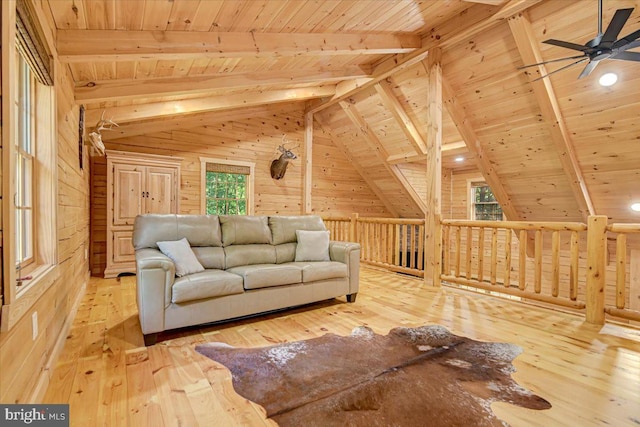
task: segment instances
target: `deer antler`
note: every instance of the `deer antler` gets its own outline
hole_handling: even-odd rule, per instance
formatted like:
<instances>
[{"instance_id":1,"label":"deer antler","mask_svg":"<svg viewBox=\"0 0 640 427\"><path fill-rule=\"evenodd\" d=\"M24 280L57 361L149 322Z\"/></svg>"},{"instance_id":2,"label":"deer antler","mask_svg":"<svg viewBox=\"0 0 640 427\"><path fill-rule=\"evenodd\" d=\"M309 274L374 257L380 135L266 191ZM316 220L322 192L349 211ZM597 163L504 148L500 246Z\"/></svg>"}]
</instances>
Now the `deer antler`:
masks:
<instances>
[{"instance_id":1,"label":"deer antler","mask_svg":"<svg viewBox=\"0 0 640 427\"><path fill-rule=\"evenodd\" d=\"M113 126L120 126L112 120L114 119L104 119L105 111L103 110L100 120L96 124L93 131L88 134L89 138L93 147L95 148L99 155L104 155L105 151L105 147L102 141L101 132L103 130L112 130Z\"/></svg>"},{"instance_id":2,"label":"deer antler","mask_svg":"<svg viewBox=\"0 0 640 427\"><path fill-rule=\"evenodd\" d=\"M101 117L101 118L97 123L95 127L95 132L100 133L101 130L112 130L113 126L119 127L119 125L112 120L114 119L104 119L104 117L105 111L103 110Z\"/></svg>"}]
</instances>

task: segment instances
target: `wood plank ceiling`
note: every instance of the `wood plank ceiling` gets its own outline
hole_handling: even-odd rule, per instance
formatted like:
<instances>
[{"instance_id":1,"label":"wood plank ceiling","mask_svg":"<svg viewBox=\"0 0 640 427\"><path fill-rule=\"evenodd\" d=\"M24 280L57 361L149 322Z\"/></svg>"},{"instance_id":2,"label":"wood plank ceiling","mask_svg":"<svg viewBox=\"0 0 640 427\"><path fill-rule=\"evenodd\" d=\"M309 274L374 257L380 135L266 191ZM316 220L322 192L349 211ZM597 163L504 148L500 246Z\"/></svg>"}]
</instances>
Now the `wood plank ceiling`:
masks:
<instances>
[{"instance_id":1,"label":"wood plank ceiling","mask_svg":"<svg viewBox=\"0 0 640 427\"><path fill-rule=\"evenodd\" d=\"M585 220L589 213L605 214L617 221L639 221L628 205L640 199L640 64L604 60L590 77L578 80L579 66L538 82L530 82L542 72L554 71L565 63L521 70L517 68L525 63L568 56L574 52L541 43L549 37L583 44L597 33L597 0L564 1L552 0L444 0L422 1L341 0L302 1L298 0L46 0L48 17L54 22L59 58L69 69L75 81L75 100L88 106L87 123L91 124L104 109L122 128L104 137L116 138L242 118L267 104L311 100L308 108L315 112L316 125L332 138L394 214L407 217L424 216L424 193L414 181L425 164L428 88L424 60L432 48L439 47L442 52L444 111L443 118L443 167L454 171L478 167L498 196L510 220ZM618 8L636 8L620 36L640 29L640 0L604 0L604 28ZM597 85L597 78L605 71L617 71L621 82L607 89Z\"/></svg>"}]
</instances>

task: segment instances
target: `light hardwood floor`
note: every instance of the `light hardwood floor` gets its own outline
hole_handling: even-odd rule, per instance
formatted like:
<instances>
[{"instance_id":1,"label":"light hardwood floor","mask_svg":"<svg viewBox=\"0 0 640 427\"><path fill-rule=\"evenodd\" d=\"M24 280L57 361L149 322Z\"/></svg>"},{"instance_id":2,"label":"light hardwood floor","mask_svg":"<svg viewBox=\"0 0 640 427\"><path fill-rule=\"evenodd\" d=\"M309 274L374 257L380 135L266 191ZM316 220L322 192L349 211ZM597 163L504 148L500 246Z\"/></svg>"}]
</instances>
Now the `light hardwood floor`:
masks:
<instances>
[{"instance_id":1,"label":"light hardwood floor","mask_svg":"<svg viewBox=\"0 0 640 427\"><path fill-rule=\"evenodd\" d=\"M262 409L234 393L228 371L194 351L194 344L218 340L236 346L260 346L321 336L328 332L346 335L357 325L367 325L382 335L395 326L443 325L456 334L480 340L511 342L525 350L514 362L517 371L513 376L520 384L550 401L553 407L546 411L535 411L496 402L492 406L498 416L513 426L587 426L591 425L636 426L640 423L640 330L613 325L601 327L586 324L581 317L505 300L445 288L437 289L426 287L421 280L363 267L361 274L361 288L355 305L339 299L245 320L166 334L163 341L145 349L138 323L135 296L135 277L125 277L119 280L92 278L45 397L47 403L70 403L71 425L150 426L195 426L272 425L265 418Z\"/></svg>"}]
</instances>

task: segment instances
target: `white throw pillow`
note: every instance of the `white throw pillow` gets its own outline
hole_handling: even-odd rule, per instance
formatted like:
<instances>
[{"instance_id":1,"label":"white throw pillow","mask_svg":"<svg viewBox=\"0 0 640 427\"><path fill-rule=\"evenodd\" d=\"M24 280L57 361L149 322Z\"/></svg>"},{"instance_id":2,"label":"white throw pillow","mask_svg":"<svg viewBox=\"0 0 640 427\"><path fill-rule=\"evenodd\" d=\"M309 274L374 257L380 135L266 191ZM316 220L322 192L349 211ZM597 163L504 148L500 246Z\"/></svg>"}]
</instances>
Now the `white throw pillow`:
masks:
<instances>
[{"instance_id":1,"label":"white throw pillow","mask_svg":"<svg viewBox=\"0 0 640 427\"><path fill-rule=\"evenodd\" d=\"M295 261L330 261L329 250L329 231L316 231L296 230L297 243Z\"/></svg>"},{"instance_id":2,"label":"white throw pillow","mask_svg":"<svg viewBox=\"0 0 640 427\"><path fill-rule=\"evenodd\" d=\"M200 272L205 270L194 254L187 239L183 237L181 240L175 241L168 241L156 242L161 252L167 256L174 262L176 271L176 276L181 277L185 275Z\"/></svg>"}]
</instances>

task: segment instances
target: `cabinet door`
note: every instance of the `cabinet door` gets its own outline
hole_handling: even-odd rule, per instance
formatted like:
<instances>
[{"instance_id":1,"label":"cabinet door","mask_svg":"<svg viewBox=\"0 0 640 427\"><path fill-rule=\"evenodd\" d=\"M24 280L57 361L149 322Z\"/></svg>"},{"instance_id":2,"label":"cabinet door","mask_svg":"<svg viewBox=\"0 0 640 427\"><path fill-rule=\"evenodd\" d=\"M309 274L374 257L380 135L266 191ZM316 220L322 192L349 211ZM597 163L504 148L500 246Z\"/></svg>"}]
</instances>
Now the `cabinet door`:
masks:
<instances>
[{"instance_id":1,"label":"cabinet door","mask_svg":"<svg viewBox=\"0 0 640 427\"><path fill-rule=\"evenodd\" d=\"M132 236L133 232L130 230L120 230L116 231L113 231L113 262L118 263L127 262L131 263L135 262L135 253L132 241Z\"/></svg>"},{"instance_id":2,"label":"cabinet door","mask_svg":"<svg viewBox=\"0 0 640 427\"><path fill-rule=\"evenodd\" d=\"M113 225L133 225L135 217L139 214L143 213L143 200L142 193L144 189L145 167L125 164L114 164L113 181L113 190L114 194L113 205Z\"/></svg>"},{"instance_id":3,"label":"cabinet door","mask_svg":"<svg viewBox=\"0 0 640 427\"><path fill-rule=\"evenodd\" d=\"M148 167L146 175L146 190L149 194L145 196L145 213L159 213L164 214L177 212L176 196L177 180L177 172L175 168L154 167Z\"/></svg>"}]
</instances>

